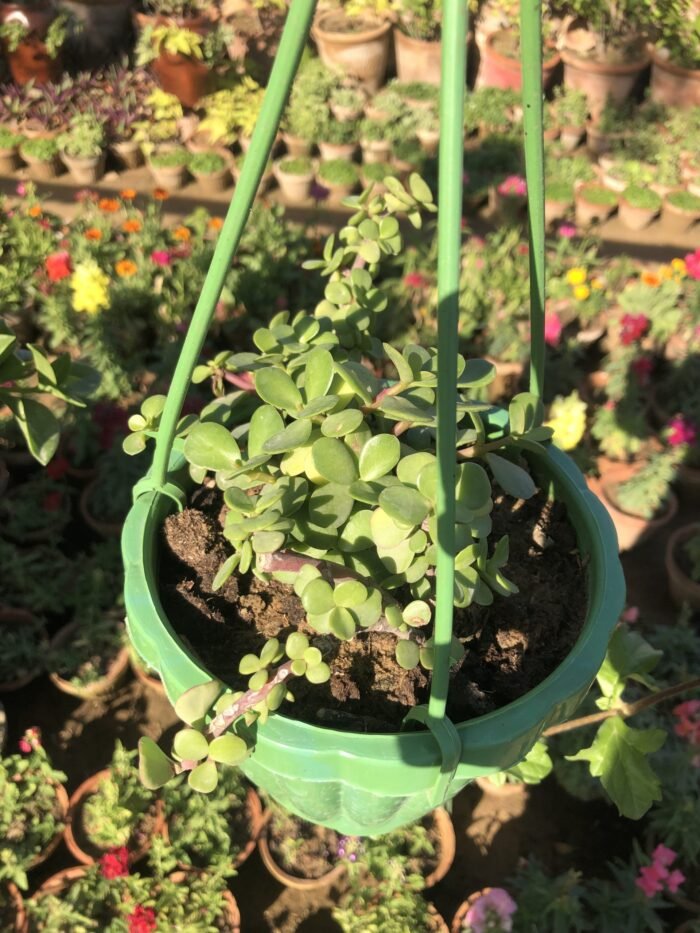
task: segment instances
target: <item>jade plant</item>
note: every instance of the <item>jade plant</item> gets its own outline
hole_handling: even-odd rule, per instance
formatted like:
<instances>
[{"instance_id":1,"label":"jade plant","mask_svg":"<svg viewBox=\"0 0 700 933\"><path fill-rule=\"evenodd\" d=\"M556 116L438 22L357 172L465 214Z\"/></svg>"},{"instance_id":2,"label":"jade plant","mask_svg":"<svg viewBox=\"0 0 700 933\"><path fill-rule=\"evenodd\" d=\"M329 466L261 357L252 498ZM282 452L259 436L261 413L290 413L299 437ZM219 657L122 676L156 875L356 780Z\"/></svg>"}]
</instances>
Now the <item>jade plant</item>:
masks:
<instances>
[{"instance_id":1,"label":"jade plant","mask_svg":"<svg viewBox=\"0 0 700 933\"><path fill-rule=\"evenodd\" d=\"M2 757L0 761L0 880L3 884L10 881L25 890L28 886L27 871L48 845L64 828L64 818L57 795L57 787L66 783L66 775L53 767L43 746L37 729L29 729L19 743L20 752Z\"/></svg>"},{"instance_id":2,"label":"jade plant","mask_svg":"<svg viewBox=\"0 0 700 933\"><path fill-rule=\"evenodd\" d=\"M679 448L671 448L662 452L653 454L645 465L628 479L616 486L614 490L614 502L623 512L648 520L655 518L663 508L667 501L672 483L682 456Z\"/></svg>"},{"instance_id":3,"label":"jade plant","mask_svg":"<svg viewBox=\"0 0 700 933\"><path fill-rule=\"evenodd\" d=\"M304 263L327 279L323 298L312 313L279 313L253 336L256 352L234 353L216 364L239 389L212 420L210 405L185 430L183 450L195 481L203 482L211 473L225 500L223 533L229 552L214 579L214 589L222 587L233 573L278 581L299 596L311 634L294 631L283 642L271 637L259 652L239 658L239 674L248 679L247 690L228 690L214 680L182 693L174 708L187 726L175 735L171 760L149 738L141 739L141 773L148 787L159 786L176 774L187 772L190 785L205 792L215 789L219 763L238 764L250 753L252 742L246 724L262 723L290 697L295 677L320 685L331 677L329 644L380 632L394 636L396 660L401 667L432 669L437 533L436 502L438 476L435 452L437 352L408 344L401 352L373 336L388 300L374 282L383 258L400 255L403 242L395 213L405 213L419 227L422 211L435 211L429 187L415 174L406 188L395 178L386 178L386 195L358 197L356 213L338 235L329 238L321 257ZM455 607L487 606L518 591L506 575L508 537L491 542L492 480L508 494L528 499L537 489L522 461L522 450L540 450L552 431L542 425L542 403L528 392L515 397L509 405L510 428L504 436L492 440L482 413L491 407L474 396L495 376L491 363L457 357L456 399L458 426L455 438L456 550ZM255 408L246 426L232 434L231 427L251 403ZM195 372L195 379L205 378L211 370L205 365ZM462 656L461 643L453 641L453 658Z\"/></svg>"}]
</instances>

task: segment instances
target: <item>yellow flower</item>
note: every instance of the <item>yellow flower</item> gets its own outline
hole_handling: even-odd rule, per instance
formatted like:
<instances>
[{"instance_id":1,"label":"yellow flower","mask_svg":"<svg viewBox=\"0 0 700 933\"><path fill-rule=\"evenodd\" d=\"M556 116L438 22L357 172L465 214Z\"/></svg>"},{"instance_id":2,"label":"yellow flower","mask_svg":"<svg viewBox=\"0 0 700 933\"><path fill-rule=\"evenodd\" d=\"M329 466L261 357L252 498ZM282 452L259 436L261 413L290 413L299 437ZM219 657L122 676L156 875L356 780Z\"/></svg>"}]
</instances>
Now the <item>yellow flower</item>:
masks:
<instances>
[{"instance_id":1,"label":"yellow flower","mask_svg":"<svg viewBox=\"0 0 700 933\"><path fill-rule=\"evenodd\" d=\"M544 423L553 429L553 443L564 451L573 450L580 442L584 434L586 426L586 404L575 390L568 397L556 396L550 407L550 419Z\"/></svg>"},{"instance_id":2,"label":"yellow flower","mask_svg":"<svg viewBox=\"0 0 700 933\"><path fill-rule=\"evenodd\" d=\"M659 277L662 281L671 279L673 275L673 268L669 265L661 265L658 270Z\"/></svg>"},{"instance_id":3,"label":"yellow flower","mask_svg":"<svg viewBox=\"0 0 700 933\"><path fill-rule=\"evenodd\" d=\"M109 276L99 268L98 264L93 260L86 260L75 267L70 283L73 295L72 302L73 309L77 312L83 312L95 315L98 311L106 309L109 305Z\"/></svg>"},{"instance_id":4,"label":"yellow flower","mask_svg":"<svg viewBox=\"0 0 700 933\"><path fill-rule=\"evenodd\" d=\"M602 290L604 287L604 282L599 278L595 277L591 280L590 285L593 290Z\"/></svg>"},{"instance_id":5,"label":"yellow flower","mask_svg":"<svg viewBox=\"0 0 700 933\"><path fill-rule=\"evenodd\" d=\"M572 267L566 274L566 282L573 287L586 283L587 273L584 267Z\"/></svg>"},{"instance_id":6,"label":"yellow flower","mask_svg":"<svg viewBox=\"0 0 700 933\"><path fill-rule=\"evenodd\" d=\"M585 301L590 295L590 290L589 286L584 284L580 284L575 286L573 290L574 296L578 301Z\"/></svg>"},{"instance_id":7,"label":"yellow flower","mask_svg":"<svg viewBox=\"0 0 700 933\"><path fill-rule=\"evenodd\" d=\"M674 258L671 262L671 266L675 273L682 277L686 275L687 270L685 261L680 258Z\"/></svg>"}]
</instances>

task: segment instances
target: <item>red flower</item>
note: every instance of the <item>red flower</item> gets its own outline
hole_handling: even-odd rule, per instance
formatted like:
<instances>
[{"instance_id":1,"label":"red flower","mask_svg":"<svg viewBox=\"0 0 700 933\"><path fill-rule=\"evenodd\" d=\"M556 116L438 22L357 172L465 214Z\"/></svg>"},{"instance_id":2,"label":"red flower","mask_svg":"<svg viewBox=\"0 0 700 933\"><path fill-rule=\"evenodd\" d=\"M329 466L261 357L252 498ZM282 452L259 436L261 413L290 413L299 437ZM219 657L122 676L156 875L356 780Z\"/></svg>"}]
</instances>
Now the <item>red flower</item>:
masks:
<instances>
[{"instance_id":1,"label":"red flower","mask_svg":"<svg viewBox=\"0 0 700 933\"><path fill-rule=\"evenodd\" d=\"M643 314L634 315L628 314L624 314L621 321L620 339L622 344L627 346L641 339L647 331L649 324L649 320L647 316Z\"/></svg>"},{"instance_id":2,"label":"red flower","mask_svg":"<svg viewBox=\"0 0 700 933\"><path fill-rule=\"evenodd\" d=\"M129 872L128 862L129 856L127 848L123 846L109 850L99 859L101 875L107 879L113 879L128 876Z\"/></svg>"},{"instance_id":3,"label":"red flower","mask_svg":"<svg viewBox=\"0 0 700 933\"><path fill-rule=\"evenodd\" d=\"M423 287L426 283L425 278L418 272L413 272L406 275L403 280L404 285L410 288L418 288Z\"/></svg>"},{"instance_id":4,"label":"red flower","mask_svg":"<svg viewBox=\"0 0 700 933\"><path fill-rule=\"evenodd\" d=\"M648 385L654 366L653 360L648 357L640 357L632 361L631 365L631 369L637 379L641 385Z\"/></svg>"},{"instance_id":5,"label":"red flower","mask_svg":"<svg viewBox=\"0 0 700 933\"><path fill-rule=\"evenodd\" d=\"M129 925L129 933L153 933L156 929L157 925L155 911L151 908L146 908L140 905L135 908L135 909L127 918Z\"/></svg>"},{"instance_id":6,"label":"red flower","mask_svg":"<svg viewBox=\"0 0 700 933\"><path fill-rule=\"evenodd\" d=\"M68 460L64 457L58 457L46 467L45 473L53 480L60 480L66 473L70 465Z\"/></svg>"},{"instance_id":7,"label":"red flower","mask_svg":"<svg viewBox=\"0 0 700 933\"><path fill-rule=\"evenodd\" d=\"M697 431L693 423L681 416L672 419L668 424L669 432L667 438L669 444L674 447L681 446L686 444L693 445L697 438Z\"/></svg>"},{"instance_id":8,"label":"red flower","mask_svg":"<svg viewBox=\"0 0 700 933\"><path fill-rule=\"evenodd\" d=\"M61 507L63 497L61 491L53 491L45 495L42 501L42 507L49 512L57 512Z\"/></svg>"},{"instance_id":9,"label":"red flower","mask_svg":"<svg viewBox=\"0 0 700 933\"><path fill-rule=\"evenodd\" d=\"M70 275L72 271L71 259L68 252L64 251L50 254L45 261L45 267L49 280L53 282L57 282Z\"/></svg>"},{"instance_id":10,"label":"red flower","mask_svg":"<svg viewBox=\"0 0 700 933\"><path fill-rule=\"evenodd\" d=\"M32 745L25 738L21 738L18 744L19 749L22 753L27 754L31 753L32 749Z\"/></svg>"},{"instance_id":11,"label":"red flower","mask_svg":"<svg viewBox=\"0 0 700 933\"><path fill-rule=\"evenodd\" d=\"M29 754L33 751L41 748L41 735L40 730L36 727L31 727L25 731L24 735L18 744L21 752L25 754Z\"/></svg>"}]
</instances>

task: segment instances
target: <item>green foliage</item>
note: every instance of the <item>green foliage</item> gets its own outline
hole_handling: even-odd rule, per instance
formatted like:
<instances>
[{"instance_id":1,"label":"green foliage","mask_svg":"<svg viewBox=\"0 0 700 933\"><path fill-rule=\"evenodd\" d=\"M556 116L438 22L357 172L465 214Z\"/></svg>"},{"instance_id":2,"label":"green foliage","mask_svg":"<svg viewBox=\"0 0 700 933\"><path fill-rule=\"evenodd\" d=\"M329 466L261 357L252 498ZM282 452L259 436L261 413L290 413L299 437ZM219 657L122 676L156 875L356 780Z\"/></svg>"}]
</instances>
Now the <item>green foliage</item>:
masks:
<instances>
[{"instance_id":1,"label":"green foliage","mask_svg":"<svg viewBox=\"0 0 700 933\"><path fill-rule=\"evenodd\" d=\"M35 733L26 733L24 741L31 745L30 753L14 754L0 758L0 880L4 883L11 881L26 891L28 884L26 873L32 862L63 827L63 821L58 811L56 786L66 782L66 775L53 768Z\"/></svg>"},{"instance_id":2,"label":"green foliage","mask_svg":"<svg viewBox=\"0 0 700 933\"><path fill-rule=\"evenodd\" d=\"M551 109L558 126L563 129L571 128L575 129L584 128L588 115L588 102L585 94L580 90L559 86L554 89L554 98Z\"/></svg>"},{"instance_id":3,"label":"green foliage","mask_svg":"<svg viewBox=\"0 0 700 933\"><path fill-rule=\"evenodd\" d=\"M35 536L59 539L71 516L70 488L44 474L37 474L16 487L0 501L0 514L3 519L2 530L4 535L24 544Z\"/></svg>"},{"instance_id":4,"label":"green foliage","mask_svg":"<svg viewBox=\"0 0 700 933\"><path fill-rule=\"evenodd\" d=\"M58 144L56 140L52 138L39 138L26 139L22 144L21 151L28 156L42 162L48 162L55 158L58 154Z\"/></svg>"},{"instance_id":5,"label":"green foliage","mask_svg":"<svg viewBox=\"0 0 700 933\"><path fill-rule=\"evenodd\" d=\"M109 667L125 644L125 635L122 622L119 616L105 614L80 622L78 628L66 643L49 651L46 663L50 671L54 672L77 687L87 687L106 675Z\"/></svg>"},{"instance_id":6,"label":"green foliage","mask_svg":"<svg viewBox=\"0 0 700 933\"><path fill-rule=\"evenodd\" d=\"M686 540L683 546L683 550L686 558L689 562L690 574L691 579L696 583L700 583L700 533L696 533Z\"/></svg>"},{"instance_id":7,"label":"green foliage","mask_svg":"<svg viewBox=\"0 0 700 933\"><path fill-rule=\"evenodd\" d=\"M666 197L667 203L672 207L680 211L695 215L700 215L700 197L689 192L681 190L669 193Z\"/></svg>"},{"instance_id":8,"label":"green foliage","mask_svg":"<svg viewBox=\"0 0 700 933\"><path fill-rule=\"evenodd\" d=\"M547 744L544 740L538 740L522 761L508 769L488 776L488 780L497 786L501 786L506 783L540 784L552 771L553 763L548 751Z\"/></svg>"},{"instance_id":9,"label":"green foliage","mask_svg":"<svg viewBox=\"0 0 700 933\"><path fill-rule=\"evenodd\" d=\"M326 182L333 185L355 185L359 179L359 168L353 163L343 159L335 159L322 162L318 171L318 177L321 182Z\"/></svg>"},{"instance_id":10,"label":"green foliage","mask_svg":"<svg viewBox=\"0 0 700 933\"><path fill-rule=\"evenodd\" d=\"M608 207L614 207L617 203L618 197L616 193L600 185L586 184L579 190L579 197L586 202L595 206Z\"/></svg>"},{"instance_id":11,"label":"green foliage","mask_svg":"<svg viewBox=\"0 0 700 933\"><path fill-rule=\"evenodd\" d=\"M428 41L434 41L439 40L441 31L442 6L432 0L402 0L399 13L399 22L401 30L413 38Z\"/></svg>"},{"instance_id":12,"label":"green foliage","mask_svg":"<svg viewBox=\"0 0 700 933\"><path fill-rule=\"evenodd\" d=\"M116 524L124 520L131 505L133 486L142 477L144 470L143 464L126 456L120 444L116 442L110 449L101 455L97 463L97 475L86 499L86 505L90 513L96 520Z\"/></svg>"},{"instance_id":13,"label":"green foliage","mask_svg":"<svg viewBox=\"0 0 700 933\"><path fill-rule=\"evenodd\" d=\"M16 150L22 142L24 142L25 137L12 131L6 127L0 125L0 151L5 151Z\"/></svg>"},{"instance_id":14,"label":"green foliage","mask_svg":"<svg viewBox=\"0 0 700 933\"><path fill-rule=\"evenodd\" d=\"M99 119L94 113L88 111L74 115L71 120L67 130L57 138L58 148L70 157L79 158L90 158L99 156L106 146L106 136L104 128L104 121Z\"/></svg>"},{"instance_id":15,"label":"green foliage","mask_svg":"<svg viewBox=\"0 0 700 933\"><path fill-rule=\"evenodd\" d=\"M290 158L282 159L278 164L279 169L283 174L296 175L301 175L305 176L313 173L313 165L310 159L302 157Z\"/></svg>"},{"instance_id":16,"label":"green foliage","mask_svg":"<svg viewBox=\"0 0 700 933\"><path fill-rule=\"evenodd\" d=\"M191 156L185 148L174 148L153 152L150 156L150 163L156 168L175 168L186 167L190 162Z\"/></svg>"},{"instance_id":17,"label":"green foliage","mask_svg":"<svg viewBox=\"0 0 700 933\"><path fill-rule=\"evenodd\" d=\"M556 180L547 184L546 189L546 199L553 202L569 204L573 204L574 200L574 185L566 181L556 181Z\"/></svg>"},{"instance_id":18,"label":"green foliage","mask_svg":"<svg viewBox=\"0 0 700 933\"><path fill-rule=\"evenodd\" d=\"M549 876L535 858L530 857L514 876L507 881L505 886L517 902L518 907L513 917L513 933L568 933L582 933L589 930L588 921L584 913L584 892L581 873L572 869L556 877Z\"/></svg>"},{"instance_id":19,"label":"green foliage","mask_svg":"<svg viewBox=\"0 0 700 933\"><path fill-rule=\"evenodd\" d=\"M31 622L14 625L7 623L0 628L0 683L11 683L29 675L40 672L44 668L46 651L46 635L43 624L34 618Z\"/></svg>"},{"instance_id":20,"label":"green foliage","mask_svg":"<svg viewBox=\"0 0 700 933\"><path fill-rule=\"evenodd\" d=\"M321 142L338 145L353 144L357 142L358 136L358 126L356 121L341 121L328 117L319 121L318 138Z\"/></svg>"},{"instance_id":21,"label":"green foliage","mask_svg":"<svg viewBox=\"0 0 700 933\"><path fill-rule=\"evenodd\" d=\"M109 769L109 776L100 782L95 793L86 798L83 808L83 828L91 843L102 850L127 845L136 829L142 826L154 801L153 795L142 784L134 763L136 752L129 752L117 740Z\"/></svg>"},{"instance_id":22,"label":"green foliage","mask_svg":"<svg viewBox=\"0 0 700 933\"><path fill-rule=\"evenodd\" d=\"M211 175L220 172L226 168L226 161L222 155L212 152L203 152L192 155L189 161L189 168L193 175Z\"/></svg>"},{"instance_id":23,"label":"green foliage","mask_svg":"<svg viewBox=\"0 0 700 933\"><path fill-rule=\"evenodd\" d=\"M659 195L651 189L635 185L630 185L622 193L622 199L632 207L648 210L656 211L660 210L662 201Z\"/></svg>"},{"instance_id":24,"label":"green foliage","mask_svg":"<svg viewBox=\"0 0 700 933\"><path fill-rule=\"evenodd\" d=\"M665 504L682 455L677 447L659 453L653 454L646 463L627 480L616 486L613 494L615 504L623 511L640 518L651 520L658 514Z\"/></svg>"},{"instance_id":25,"label":"green foliage","mask_svg":"<svg viewBox=\"0 0 700 933\"><path fill-rule=\"evenodd\" d=\"M639 398L633 396L617 402L601 405L595 411L591 428L591 434L598 442L602 453L614 459L622 460L633 457L642 449L643 443L648 436L649 429L644 409Z\"/></svg>"},{"instance_id":26,"label":"green foliage","mask_svg":"<svg viewBox=\"0 0 700 933\"><path fill-rule=\"evenodd\" d=\"M0 603L10 606L21 606L32 613L61 612L73 603L72 585L75 579L74 563L64 554L59 543L34 545L30 548L23 548L0 537L0 565L4 568L0 578ZM9 658L10 650L3 640L2 658ZM8 673L13 673L18 669L8 659Z\"/></svg>"}]
</instances>

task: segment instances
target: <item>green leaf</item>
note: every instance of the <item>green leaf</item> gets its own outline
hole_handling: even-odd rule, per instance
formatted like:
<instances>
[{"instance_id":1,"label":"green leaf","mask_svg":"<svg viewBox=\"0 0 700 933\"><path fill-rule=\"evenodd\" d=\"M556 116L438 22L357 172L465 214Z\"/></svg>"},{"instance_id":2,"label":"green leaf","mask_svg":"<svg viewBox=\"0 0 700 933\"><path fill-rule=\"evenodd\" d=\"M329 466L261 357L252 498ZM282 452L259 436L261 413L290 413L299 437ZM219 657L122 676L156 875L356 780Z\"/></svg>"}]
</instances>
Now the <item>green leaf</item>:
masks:
<instances>
[{"instance_id":1,"label":"green leaf","mask_svg":"<svg viewBox=\"0 0 700 933\"><path fill-rule=\"evenodd\" d=\"M57 382L56 376L53 368L42 349L28 342L27 347L31 354L33 363L36 370L37 374L43 382L55 386Z\"/></svg>"},{"instance_id":2,"label":"green leaf","mask_svg":"<svg viewBox=\"0 0 700 933\"><path fill-rule=\"evenodd\" d=\"M269 405L263 405L255 410L250 420L247 451L249 459L262 453L263 446L267 440L282 431L284 427L284 422L277 409Z\"/></svg>"},{"instance_id":3,"label":"green leaf","mask_svg":"<svg viewBox=\"0 0 700 933\"><path fill-rule=\"evenodd\" d=\"M335 601L333 593L333 589L328 582L320 578L316 578L308 584L301 595L301 602L306 612L315 615L324 614L335 608Z\"/></svg>"},{"instance_id":4,"label":"green leaf","mask_svg":"<svg viewBox=\"0 0 700 933\"><path fill-rule=\"evenodd\" d=\"M479 512L488 504L491 498L491 485L488 475L483 467L476 463L461 463L457 469L457 475L456 498L459 503L471 512Z\"/></svg>"},{"instance_id":5,"label":"green leaf","mask_svg":"<svg viewBox=\"0 0 700 933\"><path fill-rule=\"evenodd\" d=\"M421 524L428 515L431 507L430 502L416 489L400 485L392 485L381 492L379 498L379 505L386 513L398 523L414 527Z\"/></svg>"},{"instance_id":6,"label":"green leaf","mask_svg":"<svg viewBox=\"0 0 700 933\"><path fill-rule=\"evenodd\" d=\"M609 643L606 657L597 675L597 681L606 702L597 704L603 708L609 708L619 700L623 692L628 678L634 679L651 687L648 675L658 663L663 652L652 647L639 633L621 625L615 631Z\"/></svg>"},{"instance_id":7,"label":"green leaf","mask_svg":"<svg viewBox=\"0 0 700 933\"><path fill-rule=\"evenodd\" d=\"M280 431L265 440L262 446L262 451L267 454L275 454L284 453L295 449L306 443L311 435L312 429L312 424L310 420L298 420L292 422Z\"/></svg>"},{"instance_id":8,"label":"green leaf","mask_svg":"<svg viewBox=\"0 0 700 933\"><path fill-rule=\"evenodd\" d=\"M416 200L424 204L433 204L433 199L432 192L427 184L421 176L416 173L412 173L409 178L409 185L410 191Z\"/></svg>"},{"instance_id":9,"label":"green leaf","mask_svg":"<svg viewBox=\"0 0 700 933\"><path fill-rule=\"evenodd\" d=\"M192 429L184 441L184 454L189 463L194 466L217 472L231 470L235 468L240 462L241 458L239 445L228 430L223 425L212 422L198 422Z\"/></svg>"},{"instance_id":10,"label":"green leaf","mask_svg":"<svg viewBox=\"0 0 700 933\"><path fill-rule=\"evenodd\" d=\"M352 553L364 550L372 546L373 542L372 539L370 523L372 511L363 509L354 513L350 518L343 530L339 546L346 553Z\"/></svg>"},{"instance_id":11,"label":"green leaf","mask_svg":"<svg viewBox=\"0 0 700 933\"><path fill-rule=\"evenodd\" d=\"M377 479L391 472L398 463L400 458L400 443L397 437L391 434L379 434L372 437L362 448L359 459L359 471L362 481L369 481Z\"/></svg>"},{"instance_id":12,"label":"green leaf","mask_svg":"<svg viewBox=\"0 0 700 933\"><path fill-rule=\"evenodd\" d=\"M303 401L300 391L289 375L284 371L275 367L270 367L255 373L255 388L258 395L266 402L278 408L290 411L296 410L302 407Z\"/></svg>"},{"instance_id":13,"label":"green leaf","mask_svg":"<svg viewBox=\"0 0 700 933\"><path fill-rule=\"evenodd\" d=\"M355 621L351 613L348 609L341 607L336 607L331 610L329 620L330 629L340 640L349 640L355 633L356 626Z\"/></svg>"},{"instance_id":14,"label":"green leaf","mask_svg":"<svg viewBox=\"0 0 700 933\"><path fill-rule=\"evenodd\" d=\"M626 726L621 717L616 716L607 720L601 725L591 746L581 750L575 755L566 757L571 761L588 760L591 775L600 778L604 788L617 807L621 815L631 819L640 819L649 809L654 802L661 800L661 785L646 757L661 748L666 738L666 732L661 729L640 730Z\"/></svg>"},{"instance_id":15,"label":"green leaf","mask_svg":"<svg viewBox=\"0 0 700 933\"><path fill-rule=\"evenodd\" d=\"M247 744L241 737L231 734L225 734L214 739L209 746L209 756L213 761L232 766L237 766L248 756L249 750Z\"/></svg>"},{"instance_id":16,"label":"green leaf","mask_svg":"<svg viewBox=\"0 0 700 933\"><path fill-rule=\"evenodd\" d=\"M324 436L329 437L342 437L358 430L363 422L363 414L359 409L349 408L328 416L323 422L321 426L321 431Z\"/></svg>"},{"instance_id":17,"label":"green leaf","mask_svg":"<svg viewBox=\"0 0 700 933\"><path fill-rule=\"evenodd\" d=\"M392 548L397 546L406 539L412 530L410 526L400 525L386 512L380 507L372 513L370 521L370 526L374 543L379 547L388 548Z\"/></svg>"},{"instance_id":18,"label":"green leaf","mask_svg":"<svg viewBox=\"0 0 700 933\"><path fill-rule=\"evenodd\" d=\"M436 458L433 454L426 452L418 452L402 458L397 467L397 475L400 481L405 485L419 486L419 476L425 467L430 465L435 466L436 462ZM428 495L425 491L421 490L424 495Z\"/></svg>"},{"instance_id":19,"label":"green leaf","mask_svg":"<svg viewBox=\"0 0 700 933\"><path fill-rule=\"evenodd\" d=\"M239 663L239 672L244 675L250 675L260 670L262 663L260 659L257 655L251 653L243 656Z\"/></svg>"},{"instance_id":20,"label":"green leaf","mask_svg":"<svg viewBox=\"0 0 700 933\"><path fill-rule=\"evenodd\" d=\"M416 425L436 425L436 413L433 406L419 407L407 399L397 396L386 396L380 403L379 410L387 416L396 421L406 421Z\"/></svg>"},{"instance_id":21,"label":"green leaf","mask_svg":"<svg viewBox=\"0 0 700 933\"><path fill-rule=\"evenodd\" d=\"M304 564L297 575L293 587L295 594L300 597L307 584L312 580L321 576L320 572L317 568L310 564Z\"/></svg>"},{"instance_id":22,"label":"green leaf","mask_svg":"<svg viewBox=\"0 0 700 933\"><path fill-rule=\"evenodd\" d=\"M190 728L178 731L175 735L173 743L173 751L181 760L190 760L199 761L207 757L209 750L209 744L205 736L200 731Z\"/></svg>"},{"instance_id":23,"label":"green leaf","mask_svg":"<svg viewBox=\"0 0 700 933\"><path fill-rule=\"evenodd\" d=\"M486 458L496 480L506 493L517 498L526 499L535 494L536 488L531 476L526 470L503 457L492 453L487 453Z\"/></svg>"},{"instance_id":24,"label":"green leaf","mask_svg":"<svg viewBox=\"0 0 700 933\"><path fill-rule=\"evenodd\" d=\"M314 490L308 500L308 515L311 523L323 529L333 529L338 528L347 521L354 506L354 502L346 487L331 482Z\"/></svg>"},{"instance_id":25,"label":"green leaf","mask_svg":"<svg viewBox=\"0 0 700 933\"><path fill-rule=\"evenodd\" d=\"M185 723L192 725L198 722L204 718L220 694L222 687L219 681L213 680L193 687L183 692L177 700L174 707L177 716Z\"/></svg>"},{"instance_id":26,"label":"green leaf","mask_svg":"<svg viewBox=\"0 0 700 933\"><path fill-rule=\"evenodd\" d=\"M302 408L292 414L294 417L300 419L314 418L329 411L337 406L340 400L337 395L325 395L314 399Z\"/></svg>"},{"instance_id":27,"label":"green leaf","mask_svg":"<svg viewBox=\"0 0 700 933\"><path fill-rule=\"evenodd\" d=\"M283 653L281 649L279 640L275 638L270 638L265 644L260 654L260 659L263 665L267 666L281 659Z\"/></svg>"},{"instance_id":28,"label":"green leaf","mask_svg":"<svg viewBox=\"0 0 700 933\"><path fill-rule=\"evenodd\" d=\"M496 371L494 365L486 360L475 358L466 361L465 367L458 380L458 387L463 388L475 388L484 386L493 381Z\"/></svg>"},{"instance_id":29,"label":"green leaf","mask_svg":"<svg viewBox=\"0 0 700 933\"><path fill-rule=\"evenodd\" d=\"M543 417L543 408L541 398L529 392L522 392L513 398L509 406L509 417L511 432L515 434L524 434L541 422Z\"/></svg>"},{"instance_id":30,"label":"green leaf","mask_svg":"<svg viewBox=\"0 0 700 933\"><path fill-rule=\"evenodd\" d=\"M368 597L368 592L366 587L360 581L352 580L346 580L336 585L334 591L335 604L340 607L350 608L351 609L363 603Z\"/></svg>"},{"instance_id":31,"label":"green leaf","mask_svg":"<svg viewBox=\"0 0 700 933\"><path fill-rule=\"evenodd\" d=\"M553 768L553 763L544 741L539 740L528 753L526 757L516 765L508 769L504 773L523 783L530 784L537 784L544 780L551 772Z\"/></svg>"},{"instance_id":32,"label":"green leaf","mask_svg":"<svg viewBox=\"0 0 700 933\"><path fill-rule=\"evenodd\" d=\"M175 774L175 766L171 760L151 738L144 736L139 739L138 745L139 753L139 777L142 784L149 790L155 790L165 785Z\"/></svg>"},{"instance_id":33,"label":"green leaf","mask_svg":"<svg viewBox=\"0 0 700 933\"><path fill-rule=\"evenodd\" d=\"M408 639L402 639L397 642L395 654L397 662L403 669L410 670L418 665L420 658L420 649L416 643Z\"/></svg>"},{"instance_id":34,"label":"green leaf","mask_svg":"<svg viewBox=\"0 0 700 933\"><path fill-rule=\"evenodd\" d=\"M284 533L280 531L260 531L252 535L251 541L254 551L259 554L264 554L273 553L279 550L284 545L285 539Z\"/></svg>"},{"instance_id":35,"label":"green leaf","mask_svg":"<svg viewBox=\"0 0 700 933\"><path fill-rule=\"evenodd\" d=\"M308 668L305 673L306 679L313 684L321 684L330 680L331 674L330 667L324 662L321 663Z\"/></svg>"},{"instance_id":36,"label":"green leaf","mask_svg":"<svg viewBox=\"0 0 700 933\"><path fill-rule=\"evenodd\" d=\"M412 383L414 379L414 375L413 370L410 364L401 353L388 343L382 345L387 356L396 369L400 382L406 384Z\"/></svg>"},{"instance_id":37,"label":"green leaf","mask_svg":"<svg viewBox=\"0 0 700 933\"><path fill-rule=\"evenodd\" d=\"M316 348L307 356L304 371L304 389L307 401L326 395L331 385L334 374L333 358L330 352L322 348Z\"/></svg>"},{"instance_id":38,"label":"green leaf","mask_svg":"<svg viewBox=\"0 0 700 933\"><path fill-rule=\"evenodd\" d=\"M24 398L14 402L11 408L15 412L17 424L26 441L30 453L43 466L47 465L57 450L60 436L60 425L58 420L51 410L36 400L28 398Z\"/></svg>"},{"instance_id":39,"label":"green leaf","mask_svg":"<svg viewBox=\"0 0 700 933\"><path fill-rule=\"evenodd\" d=\"M308 638L303 634L299 632L293 632L288 637L285 644L285 651L288 657L293 660L302 658L309 645Z\"/></svg>"},{"instance_id":40,"label":"green leaf","mask_svg":"<svg viewBox=\"0 0 700 933\"><path fill-rule=\"evenodd\" d=\"M324 293L325 298L333 304L339 306L349 303L352 299L352 292L342 281L332 281L327 284Z\"/></svg>"},{"instance_id":41,"label":"green leaf","mask_svg":"<svg viewBox=\"0 0 700 933\"><path fill-rule=\"evenodd\" d=\"M122 443L122 448L127 455L132 456L138 455L145 449L147 444L146 437L141 433L135 433L125 437Z\"/></svg>"},{"instance_id":42,"label":"green leaf","mask_svg":"<svg viewBox=\"0 0 700 933\"><path fill-rule=\"evenodd\" d=\"M402 614L404 622L412 627L421 627L428 624L432 617L432 612L430 606L425 602L421 600L414 600L405 607Z\"/></svg>"},{"instance_id":43,"label":"green leaf","mask_svg":"<svg viewBox=\"0 0 700 933\"><path fill-rule=\"evenodd\" d=\"M335 438L321 437L312 444L312 455L314 466L320 475L327 480L344 486L348 485L358 478L358 469L356 459L348 447L341 441Z\"/></svg>"},{"instance_id":44,"label":"green leaf","mask_svg":"<svg viewBox=\"0 0 700 933\"><path fill-rule=\"evenodd\" d=\"M214 761L208 760L199 765L189 773L188 783L191 788L196 791L207 794L212 792L216 788L218 781L218 774L216 765Z\"/></svg>"},{"instance_id":45,"label":"green leaf","mask_svg":"<svg viewBox=\"0 0 700 933\"><path fill-rule=\"evenodd\" d=\"M212 583L212 589L215 591L221 588L230 577L238 565L240 558L240 554L234 553L227 558L219 568Z\"/></svg>"}]
</instances>

